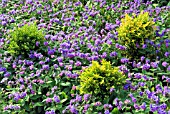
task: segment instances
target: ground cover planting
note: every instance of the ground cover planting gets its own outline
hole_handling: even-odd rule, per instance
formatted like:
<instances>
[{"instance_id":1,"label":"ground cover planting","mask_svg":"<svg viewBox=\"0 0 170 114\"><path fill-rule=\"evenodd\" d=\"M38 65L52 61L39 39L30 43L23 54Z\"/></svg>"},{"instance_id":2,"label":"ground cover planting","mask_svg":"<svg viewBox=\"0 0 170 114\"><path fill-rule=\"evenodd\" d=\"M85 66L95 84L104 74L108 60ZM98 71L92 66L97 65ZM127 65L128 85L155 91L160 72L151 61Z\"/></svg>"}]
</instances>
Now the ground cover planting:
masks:
<instances>
[{"instance_id":1,"label":"ground cover planting","mask_svg":"<svg viewBox=\"0 0 170 114\"><path fill-rule=\"evenodd\" d=\"M0 114L170 114L170 17L170 4L165 0L121 0L57 0L0 0Z\"/></svg>"}]
</instances>

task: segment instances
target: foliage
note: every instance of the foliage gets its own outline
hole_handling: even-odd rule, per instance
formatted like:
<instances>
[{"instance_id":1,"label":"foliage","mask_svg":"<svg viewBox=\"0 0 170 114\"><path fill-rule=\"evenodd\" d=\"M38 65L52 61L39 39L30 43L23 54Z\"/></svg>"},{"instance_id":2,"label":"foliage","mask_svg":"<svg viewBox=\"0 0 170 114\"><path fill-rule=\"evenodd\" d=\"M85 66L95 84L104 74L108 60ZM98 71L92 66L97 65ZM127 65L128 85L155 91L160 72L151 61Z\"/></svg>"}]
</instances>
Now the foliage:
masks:
<instances>
[{"instance_id":1,"label":"foliage","mask_svg":"<svg viewBox=\"0 0 170 114\"><path fill-rule=\"evenodd\" d=\"M31 51L35 50L34 51L38 50L38 47L36 46L36 42L39 42L41 44L43 43L45 39L42 30L38 30L37 26L34 22L34 24L30 24L30 25L27 24L23 26L20 28L16 28L15 30L10 32L10 35L8 39L10 42L7 48L7 49L9 52L11 54L16 56L21 55L28 55L30 51Z\"/></svg>"},{"instance_id":2,"label":"foliage","mask_svg":"<svg viewBox=\"0 0 170 114\"><path fill-rule=\"evenodd\" d=\"M126 46L127 47L127 51L126 54L128 57L132 57L136 55L138 52L137 53L138 47L135 45L139 45L141 47L146 43L146 39L149 40L154 40L154 31L153 27L154 23L150 18L149 20L149 16L148 12L144 12L142 11L137 17L136 14L133 14L133 17L130 17L130 16L126 14L125 17L120 21L122 22L120 26L117 30L118 31L119 43Z\"/></svg>"},{"instance_id":3,"label":"foliage","mask_svg":"<svg viewBox=\"0 0 170 114\"><path fill-rule=\"evenodd\" d=\"M166 6L168 5L169 1L165 0L151 0L153 4L157 4L159 7Z\"/></svg>"},{"instance_id":4,"label":"foliage","mask_svg":"<svg viewBox=\"0 0 170 114\"><path fill-rule=\"evenodd\" d=\"M88 67L90 68L85 69L85 71L81 74L79 78L80 78L80 93L83 94L91 94L95 96L99 96L100 97L104 95L109 95L110 89L113 88L117 88L122 86L125 82L126 76L121 73L117 67L112 68L111 63L104 60L102 60L101 65L98 62L94 61L92 62L92 66Z\"/></svg>"},{"instance_id":5,"label":"foliage","mask_svg":"<svg viewBox=\"0 0 170 114\"><path fill-rule=\"evenodd\" d=\"M170 36L170 21L169 4L161 8L159 4L152 2L145 3L141 0L70 0L0 0L0 87L0 114L66 114L114 114L143 114L170 113L170 91L170 42L169 38ZM135 20L140 15L147 15L148 20L142 26L153 19L155 31L151 32L153 36L145 42L140 42L141 44L137 46L133 59L126 56L126 49L125 45L120 43L118 29L121 24L121 18L123 21L126 13L130 19ZM36 27L43 35L45 39L34 50L28 49L26 53L29 57L23 55L19 56L9 54L7 48L10 44L9 40L14 32L25 25L36 21ZM79 77L82 73L90 74L87 77L94 80L86 80L91 81L91 85L86 83L82 83ZM119 74L124 76L127 75L126 82L116 86L116 82L118 78L113 78ZM141 28L144 35L139 38L136 33L132 38L136 40L145 39L145 31L148 35L148 30L153 30L147 28ZM96 93L92 89L88 92L80 93L81 84L93 87ZM136 27L140 26L136 22L133 30L138 33ZM99 64L103 58L108 65ZM92 71L92 65L94 70L99 70L92 74L87 73ZM139 14L143 10L149 14ZM101 72L102 68L109 68ZM115 71L114 73L106 74L111 71ZM116 81L111 83L111 78ZM98 66L95 69L94 63ZM25 31L33 31L29 29ZM16 25L19 28L15 29ZM116 75L115 72L120 72ZM147 19L142 16L141 18ZM143 22L141 19L139 22ZM103 79L105 83L102 83ZM42 28L44 33L42 33ZM129 32L128 34L133 34ZM115 87L110 89L110 87Z\"/></svg>"}]
</instances>

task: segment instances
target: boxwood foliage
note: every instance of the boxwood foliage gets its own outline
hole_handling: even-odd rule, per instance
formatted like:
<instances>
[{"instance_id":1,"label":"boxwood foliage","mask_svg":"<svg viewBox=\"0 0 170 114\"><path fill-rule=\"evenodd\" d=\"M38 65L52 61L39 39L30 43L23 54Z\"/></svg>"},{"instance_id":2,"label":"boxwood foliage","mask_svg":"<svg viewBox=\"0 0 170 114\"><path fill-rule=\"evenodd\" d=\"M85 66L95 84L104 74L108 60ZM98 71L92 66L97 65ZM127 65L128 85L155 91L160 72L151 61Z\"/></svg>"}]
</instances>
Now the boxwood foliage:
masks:
<instances>
[{"instance_id":1,"label":"boxwood foliage","mask_svg":"<svg viewBox=\"0 0 170 114\"><path fill-rule=\"evenodd\" d=\"M110 90L111 88L115 88L122 87L123 84L125 83L126 77L122 72L120 72L118 67L114 67L114 69L111 65L110 62L106 61L107 60L102 60L101 65L97 61L93 61L91 66L87 68L81 73L80 78L80 84L79 91L80 89L80 94L91 94L95 96L99 96L97 97L100 98L104 95L105 96L106 94L106 96L110 94Z\"/></svg>"},{"instance_id":2,"label":"boxwood foliage","mask_svg":"<svg viewBox=\"0 0 170 114\"><path fill-rule=\"evenodd\" d=\"M14 31L11 31L8 38L7 38L10 42L11 43L7 44L7 51L12 55L19 56L17 55L22 55L26 56L28 55L30 51L35 51L39 49L39 48L40 47L36 46L36 42L39 42L41 44L44 42L45 38L44 39L44 34L42 30L43 29L39 30L38 29L38 28L36 24L37 23L33 23L29 24L25 24L25 25L21 27L17 27Z\"/></svg>"},{"instance_id":3,"label":"boxwood foliage","mask_svg":"<svg viewBox=\"0 0 170 114\"><path fill-rule=\"evenodd\" d=\"M139 15L133 14L133 17L132 17L127 14L124 16L126 17L121 20L121 24L119 28L117 29L118 33L118 39L119 43L126 46L127 48L125 53L127 57L132 58L133 58L138 55L139 57L145 53L140 53L139 50L145 43L146 45L146 40L154 40L154 35L155 31L154 26L154 22L149 18L149 14L148 12L144 12L142 11ZM139 45L139 47L136 46Z\"/></svg>"}]
</instances>

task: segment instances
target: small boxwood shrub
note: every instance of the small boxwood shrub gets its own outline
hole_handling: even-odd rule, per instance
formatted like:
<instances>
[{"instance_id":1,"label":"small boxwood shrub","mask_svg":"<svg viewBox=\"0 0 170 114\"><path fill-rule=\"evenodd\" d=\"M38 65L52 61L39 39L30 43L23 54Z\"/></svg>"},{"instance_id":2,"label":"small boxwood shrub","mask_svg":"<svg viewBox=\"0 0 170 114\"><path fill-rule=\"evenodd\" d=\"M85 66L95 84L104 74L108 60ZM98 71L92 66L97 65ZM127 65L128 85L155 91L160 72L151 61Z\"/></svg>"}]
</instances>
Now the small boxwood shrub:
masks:
<instances>
[{"instance_id":1,"label":"small boxwood shrub","mask_svg":"<svg viewBox=\"0 0 170 114\"><path fill-rule=\"evenodd\" d=\"M80 89L80 94L91 94L100 98L101 96L106 95L106 96L110 94L110 89L113 88L122 87L121 85L125 83L126 77L122 72L120 72L118 67L114 67L114 69L111 65L110 62L106 61L107 60L102 60L101 65L96 61L93 61L91 66L84 70L81 74L79 78L80 78L80 84L79 91Z\"/></svg>"},{"instance_id":2,"label":"small boxwood shrub","mask_svg":"<svg viewBox=\"0 0 170 114\"><path fill-rule=\"evenodd\" d=\"M127 14L124 16L126 17L121 20L121 24L119 28L117 29L118 33L118 40L121 45L125 45L127 48L125 54L130 58L131 58L137 55L137 53L140 57L140 53L138 52L139 48L140 47L141 47L146 43L146 39L151 40L155 39L154 38L154 31L155 31L153 27L154 23L149 17L149 16L148 12L144 12L142 11L138 16L134 14L133 13L133 17L132 17ZM139 46L138 48L136 45L137 43Z\"/></svg>"},{"instance_id":3,"label":"small boxwood shrub","mask_svg":"<svg viewBox=\"0 0 170 114\"><path fill-rule=\"evenodd\" d=\"M41 44L45 41L44 35L42 30L38 30L38 28L36 24L34 23L35 24L31 24L29 25L27 24L21 27L22 28L17 28L13 31L11 31L9 36L8 39L10 42L7 46L7 51L12 55L23 55L27 56L31 50L35 50L33 51L40 49L36 46L36 42L39 42Z\"/></svg>"}]
</instances>

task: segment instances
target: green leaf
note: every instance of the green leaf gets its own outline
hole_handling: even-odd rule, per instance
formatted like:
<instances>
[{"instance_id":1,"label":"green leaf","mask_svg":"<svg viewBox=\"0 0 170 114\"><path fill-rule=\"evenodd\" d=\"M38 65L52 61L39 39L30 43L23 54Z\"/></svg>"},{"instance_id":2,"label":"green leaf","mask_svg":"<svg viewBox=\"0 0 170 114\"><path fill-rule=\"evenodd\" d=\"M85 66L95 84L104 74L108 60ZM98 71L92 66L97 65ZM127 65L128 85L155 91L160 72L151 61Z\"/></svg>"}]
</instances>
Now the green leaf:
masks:
<instances>
[{"instance_id":1,"label":"green leaf","mask_svg":"<svg viewBox=\"0 0 170 114\"><path fill-rule=\"evenodd\" d=\"M72 84L69 82L65 82L67 83L61 83L61 86L70 86Z\"/></svg>"},{"instance_id":2,"label":"green leaf","mask_svg":"<svg viewBox=\"0 0 170 114\"><path fill-rule=\"evenodd\" d=\"M56 109L61 109L62 108L62 104L58 104L57 106L56 104Z\"/></svg>"},{"instance_id":3,"label":"green leaf","mask_svg":"<svg viewBox=\"0 0 170 114\"><path fill-rule=\"evenodd\" d=\"M34 107L39 106L43 106L43 103L39 102L36 103L32 106Z\"/></svg>"},{"instance_id":4,"label":"green leaf","mask_svg":"<svg viewBox=\"0 0 170 114\"><path fill-rule=\"evenodd\" d=\"M119 110L117 109L119 108L114 108L112 111L113 114L120 114Z\"/></svg>"},{"instance_id":5,"label":"green leaf","mask_svg":"<svg viewBox=\"0 0 170 114\"><path fill-rule=\"evenodd\" d=\"M30 99L35 100L41 97L41 95L34 95L30 97Z\"/></svg>"},{"instance_id":6,"label":"green leaf","mask_svg":"<svg viewBox=\"0 0 170 114\"><path fill-rule=\"evenodd\" d=\"M41 91L41 87L39 87L38 92L38 94L42 94Z\"/></svg>"},{"instance_id":7,"label":"green leaf","mask_svg":"<svg viewBox=\"0 0 170 114\"><path fill-rule=\"evenodd\" d=\"M100 111L104 108L102 106L98 106L97 109L99 111Z\"/></svg>"},{"instance_id":8,"label":"green leaf","mask_svg":"<svg viewBox=\"0 0 170 114\"><path fill-rule=\"evenodd\" d=\"M67 97L66 99L63 99L59 102L63 103L67 101Z\"/></svg>"},{"instance_id":9,"label":"green leaf","mask_svg":"<svg viewBox=\"0 0 170 114\"><path fill-rule=\"evenodd\" d=\"M169 100L170 99L162 96L160 99L161 102L165 102Z\"/></svg>"},{"instance_id":10,"label":"green leaf","mask_svg":"<svg viewBox=\"0 0 170 114\"><path fill-rule=\"evenodd\" d=\"M45 82L48 84L52 83L54 81L47 81L49 82Z\"/></svg>"},{"instance_id":11,"label":"green leaf","mask_svg":"<svg viewBox=\"0 0 170 114\"><path fill-rule=\"evenodd\" d=\"M122 114L133 114L130 112L125 112Z\"/></svg>"}]
</instances>

